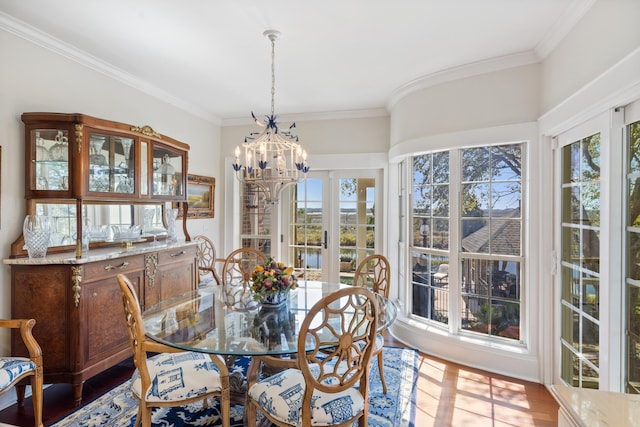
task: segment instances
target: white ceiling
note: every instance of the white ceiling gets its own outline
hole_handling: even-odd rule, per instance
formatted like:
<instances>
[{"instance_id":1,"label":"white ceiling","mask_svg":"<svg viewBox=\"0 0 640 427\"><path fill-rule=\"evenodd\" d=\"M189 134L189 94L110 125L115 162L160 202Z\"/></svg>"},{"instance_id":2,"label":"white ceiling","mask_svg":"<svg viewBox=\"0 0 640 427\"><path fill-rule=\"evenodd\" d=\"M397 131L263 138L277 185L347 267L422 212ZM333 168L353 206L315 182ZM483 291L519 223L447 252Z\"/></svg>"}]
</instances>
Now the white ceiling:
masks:
<instances>
[{"instance_id":1,"label":"white ceiling","mask_svg":"<svg viewBox=\"0 0 640 427\"><path fill-rule=\"evenodd\" d=\"M528 62L540 60L591 6L594 0L327 0L319 1L281 0L1 0L0 5L0 28L31 40L217 123L230 124L255 112L258 116L270 113L271 93L271 43L261 34L268 29L278 29L283 35L276 44L276 85L275 114L343 113L384 111L405 85L464 65L508 58L526 58Z\"/></svg>"}]
</instances>

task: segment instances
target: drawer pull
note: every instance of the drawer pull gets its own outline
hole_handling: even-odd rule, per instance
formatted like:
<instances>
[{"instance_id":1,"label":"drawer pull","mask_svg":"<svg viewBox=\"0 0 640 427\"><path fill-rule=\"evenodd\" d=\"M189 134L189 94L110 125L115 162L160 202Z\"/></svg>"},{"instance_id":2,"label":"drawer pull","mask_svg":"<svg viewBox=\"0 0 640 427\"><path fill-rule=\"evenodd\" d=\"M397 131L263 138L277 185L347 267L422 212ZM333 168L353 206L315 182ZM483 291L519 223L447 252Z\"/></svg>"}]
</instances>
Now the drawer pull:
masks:
<instances>
[{"instance_id":1,"label":"drawer pull","mask_svg":"<svg viewBox=\"0 0 640 427\"><path fill-rule=\"evenodd\" d=\"M124 262L118 267L110 264L104 267L104 268L106 271L110 271L114 269L118 268L122 270L127 268L129 264L129 262Z\"/></svg>"},{"instance_id":2,"label":"drawer pull","mask_svg":"<svg viewBox=\"0 0 640 427\"><path fill-rule=\"evenodd\" d=\"M187 252L183 250L184 251L176 252L178 253L173 253L169 256L174 257L175 257L183 255Z\"/></svg>"}]
</instances>

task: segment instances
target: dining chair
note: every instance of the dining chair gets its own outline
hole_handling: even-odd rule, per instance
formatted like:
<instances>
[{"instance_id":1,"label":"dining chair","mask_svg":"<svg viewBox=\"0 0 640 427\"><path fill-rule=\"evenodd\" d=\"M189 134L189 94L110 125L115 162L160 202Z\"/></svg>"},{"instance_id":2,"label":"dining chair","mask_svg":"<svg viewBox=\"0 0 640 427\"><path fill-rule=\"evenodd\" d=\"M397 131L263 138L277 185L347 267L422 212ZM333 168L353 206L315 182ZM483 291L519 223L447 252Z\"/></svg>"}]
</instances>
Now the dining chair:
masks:
<instances>
[{"instance_id":1,"label":"dining chair","mask_svg":"<svg viewBox=\"0 0 640 427\"><path fill-rule=\"evenodd\" d=\"M390 283L390 264L386 256L375 254L367 257L361 261L356 270L353 281L354 285L370 288L375 292L389 299ZM381 333L377 333L373 356L377 356L377 361L384 395L387 393L387 385L384 377L383 364L383 357L384 337Z\"/></svg>"},{"instance_id":2,"label":"dining chair","mask_svg":"<svg viewBox=\"0 0 640 427\"><path fill-rule=\"evenodd\" d=\"M194 240L198 242L198 246L196 248L196 252L199 274L199 286L207 286L213 281L215 281L216 285L221 285L221 279L216 268L218 263L224 263L225 259L216 257L217 253L216 249L212 241L207 237L203 235L195 235Z\"/></svg>"},{"instance_id":3,"label":"dining chair","mask_svg":"<svg viewBox=\"0 0 640 427\"><path fill-rule=\"evenodd\" d=\"M260 251L256 249L247 247L243 247L233 251L227 256L223 265L222 274L223 296L227 304L236 308L251 308L254 303L250 290L252 274L256 265L266 263L267 257Z\"/></svg>"},{"instance_id":4,"label":"dining chair","mask_svg":"<svg viewBox=\"0 0 640 427\"><path fill-rule=\"evenodd\" d=\"M269 356L256 357L248 373L248 387L245 424L251 427L255 426L258 409L271 422L279 426L350 426L357 420L360 427L368 426L368 398L370 363L375 342L378 319L378 308L373 291L360 287L349 287L332 292L316 303L307 314L301 324L297 348L297 357L288 359ZM262 364L284 369L269 377L260 376L260 368Z\"/></svg>"},{"instance_id":5,"label":"dining chair","mask_svg":"<svg viewBox=\"0 0 640 427\"><path fill-rule=\"evenodd\" d=\"M124 274L118 274L117 279L122 295L125 316L136 369L132 377L132 393L139 402L138 412L134 426L150 427L152 407L172 407L181 406L201 400L206 408L208 398L216 397L220 404L220 420L223 427L230 427L230 398L229 375L225 362L220 356L182 350L153 341L146 337L138 298L134 286ZM150 358L148 353L160 353Z\"/></svg>"},{"instance_id":6,"label":"dining chair","mask_svg":"<svg viewBox=\"0 0 640 427\"><path fill-rule=\"evenodd\" d=\"M0 328L19 329L20 336L28 352L29 357L10 357L0 356L0 394L4 394L15 386L16 390L18 406L24 406L24 386L17 385L21 380L30 377L32 393L32 402L36 427L42 427L43 385L43 375L42 352L38 343L32 335L32 329L36 323L35 319L0 319Z\"/></svg>"}]
</instances>

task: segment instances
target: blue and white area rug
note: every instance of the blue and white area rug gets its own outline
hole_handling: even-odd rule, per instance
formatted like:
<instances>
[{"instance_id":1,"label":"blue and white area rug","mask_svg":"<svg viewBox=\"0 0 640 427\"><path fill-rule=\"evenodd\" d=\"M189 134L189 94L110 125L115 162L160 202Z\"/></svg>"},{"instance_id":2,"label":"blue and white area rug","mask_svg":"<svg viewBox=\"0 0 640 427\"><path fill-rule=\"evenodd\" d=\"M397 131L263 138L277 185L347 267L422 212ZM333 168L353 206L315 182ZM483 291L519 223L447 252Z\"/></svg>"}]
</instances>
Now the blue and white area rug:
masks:
<instances>
[{"instance_id":1,"label":"blue and white area rug","mask_svg":"<svg viewBox=\"0 0 640 427\"><path fill-rule=\"evenodd\" d=\"M374 357L369 397L369 426L382 427L414 427L418 356L417 351L405 348L385 347L383 353L384 372L388 390L387 395L383 394L377 364ZM130 394L131 382L127 381L87 404L50 427L96 427L100 426L117 427L133 427L139 402ZM212 399L208 408L204 410L200 402L176 408L157 408L153 410L152 425L157 426L176 427L188 425L199 426L216 426L221 424L219 407ZM231 405L231 426L239 427L243 426L243 405Z\"/></svg>"}]
</instances>

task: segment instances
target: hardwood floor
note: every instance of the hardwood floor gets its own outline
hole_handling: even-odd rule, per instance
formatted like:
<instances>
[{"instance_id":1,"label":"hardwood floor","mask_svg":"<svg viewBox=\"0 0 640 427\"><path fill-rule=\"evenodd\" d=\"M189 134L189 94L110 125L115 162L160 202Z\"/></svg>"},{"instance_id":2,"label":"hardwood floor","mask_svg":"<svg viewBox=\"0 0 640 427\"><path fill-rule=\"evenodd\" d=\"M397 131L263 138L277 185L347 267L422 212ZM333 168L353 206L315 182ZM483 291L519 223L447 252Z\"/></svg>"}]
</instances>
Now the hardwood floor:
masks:
<instances>
[{"instance_id":1,"label":"hardwood floor","mask_svg":"<svg viewBox=\"0 0 640 427\"><path fill-rule=\"evenodd\" d=\"M502 426L521 427L536 426L540 427L557 426L557 403L543 385L515 379L459 365L430 356L421 354L419 358L419 375L417 387L415 427L465 427ZM133 370L132 361L126 361L85 382L83 389L83 403L92 400L116 385L129 378ZM71 385L59 384L51 386L45 390L43 418L46 426L53 423L74 409ZM16 404L0 412L0 423L6 423L18 426L33 426L31 399L27 399L24 408L18 408ZM386 345L403 346L400 342L387 336Z\"/></svg>"}]
</instances>

